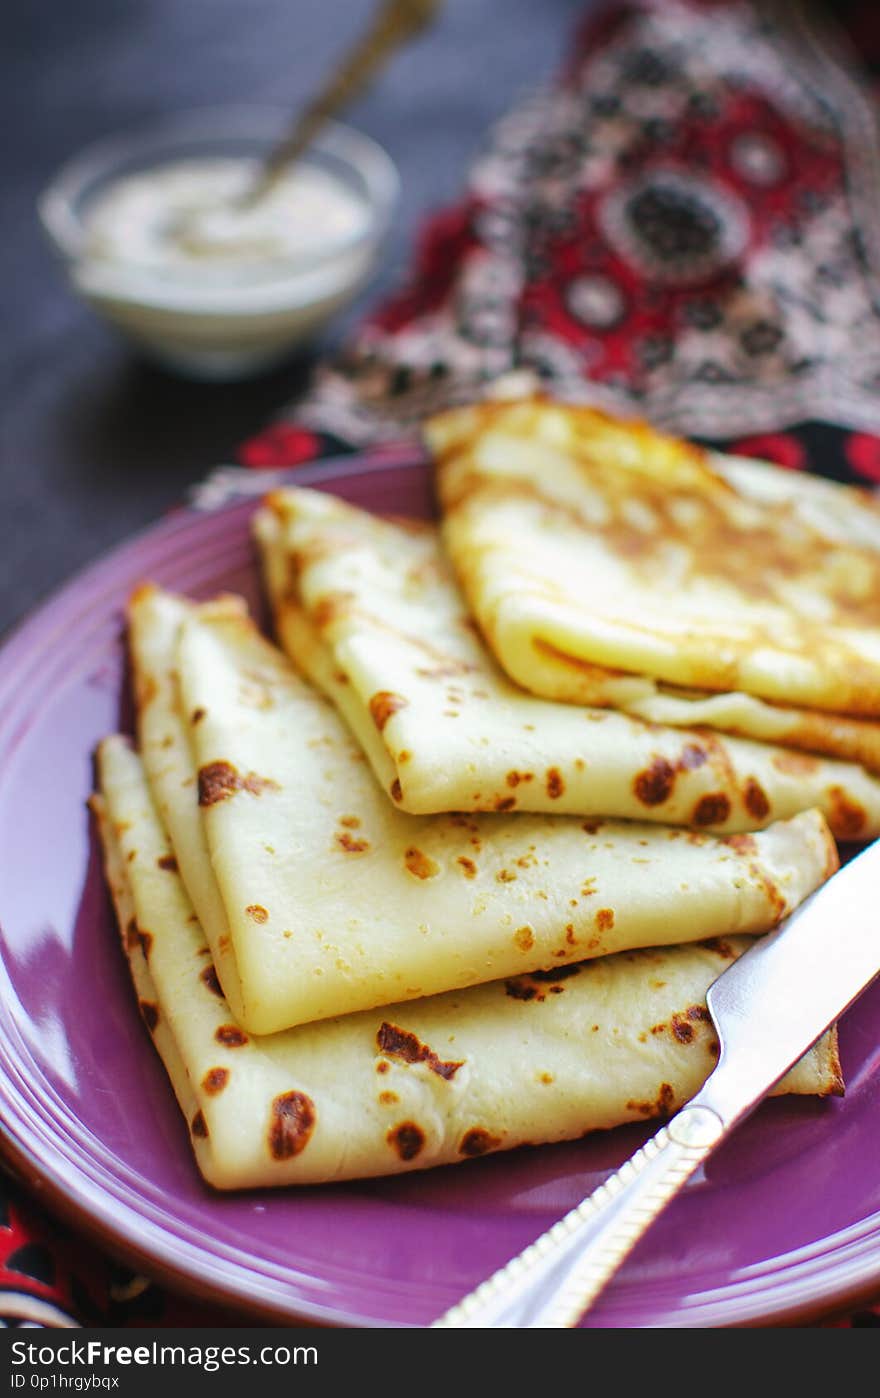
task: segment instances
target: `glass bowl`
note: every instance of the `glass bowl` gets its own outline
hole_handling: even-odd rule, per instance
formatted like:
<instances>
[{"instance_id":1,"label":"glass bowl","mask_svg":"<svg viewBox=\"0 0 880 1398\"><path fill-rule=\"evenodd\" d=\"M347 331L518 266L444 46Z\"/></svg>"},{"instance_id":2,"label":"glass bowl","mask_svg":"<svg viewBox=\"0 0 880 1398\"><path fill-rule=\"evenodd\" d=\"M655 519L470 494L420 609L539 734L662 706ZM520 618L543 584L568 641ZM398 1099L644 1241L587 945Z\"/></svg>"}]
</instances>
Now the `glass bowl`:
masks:
<instances>
[{"instance_id":1,"label":"glass bowl","mask_svg":"<svg viewBox=\"0 0 880 1398\"><path fill-rule=\"evenodd\" d=\"M63 259L72 288L95 310L153 358L176 371L202 379L226 380L254 375L287 356L293 348L318 332L361 288L375 266L398 197L399 178L389 155L374 140L340 123L327 123L301 161L335 178L365 204L366 218L353 236L325 240L309 255L236 265L234 274L212 261L183 268L144 260L111 260L92 256L89 247L89 214L96 202L118 179L182 160L239 157L259 160L274 146L291 118L283 109L226 106L179 113L97 142L70 160L50 183L38 202L39 217L54 249Z\"/></svg>"}]
</instances>

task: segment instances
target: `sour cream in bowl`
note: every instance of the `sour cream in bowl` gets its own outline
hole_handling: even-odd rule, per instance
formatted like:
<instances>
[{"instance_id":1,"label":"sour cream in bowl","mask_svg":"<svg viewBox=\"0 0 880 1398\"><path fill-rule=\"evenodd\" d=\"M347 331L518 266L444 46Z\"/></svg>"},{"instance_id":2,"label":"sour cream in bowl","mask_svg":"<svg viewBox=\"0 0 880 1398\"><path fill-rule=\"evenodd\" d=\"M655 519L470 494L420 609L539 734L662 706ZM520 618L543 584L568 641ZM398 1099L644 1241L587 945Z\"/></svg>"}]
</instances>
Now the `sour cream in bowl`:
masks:
<instances>
[{"instance_id":1,"label":"sour cream in bowl","mask_svg":"<svg viewBox=\"0 0 880 1398\"><path fill-rule=\"evenodd\" d=\"M284 113L255 108L222 108L170 117L149 128L98 143L70 162L45 191L39 206L43 225L66 263L72 287L95 309L152 356L175 370L199 378L230 379L254 374L285 357L293 347L316 333L361 287L374 269L398 194L398 177L389 156L371 139L339 123L328 123L301 161L283 171L265 195L250 204L240 201L284 127Z\"/></svg>"}]
</instances>

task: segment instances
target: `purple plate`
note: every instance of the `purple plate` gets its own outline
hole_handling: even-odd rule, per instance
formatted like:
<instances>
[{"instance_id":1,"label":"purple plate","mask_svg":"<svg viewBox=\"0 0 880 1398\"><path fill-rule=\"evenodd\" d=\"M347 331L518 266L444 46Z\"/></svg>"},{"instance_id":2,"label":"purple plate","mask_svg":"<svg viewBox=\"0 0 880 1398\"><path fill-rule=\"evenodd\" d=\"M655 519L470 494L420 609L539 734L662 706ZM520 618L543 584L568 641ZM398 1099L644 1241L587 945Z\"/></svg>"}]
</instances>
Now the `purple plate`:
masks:
<instances>
[{"instance_id":1,"label":"purple plate","mask_svg":"<svg viewBox=\"0 0 880 1398\"><path fill-rule=\"evenodd\" d=\"M194 1165L183 1119L134 1006L85 805L92 783L92 751L100 738L127 720L122 608L131 587L147 577L200 598L221 589L239 590L258 606L257 576L248 536L249 502L208 514L183 511L134 539L75 579L17 631L0 651L0 1141L8 1161L42 1198L101 1242L193 1294L252 1309L267 1318L355 1325L425 1325L553 1222L624 1160L649 1132L629 1126L570 1145L528 1149L397 1179L328 1187L222 1196L203 1185ZM880 986L874 986L846 1016L840 1032L848 1092L844 1101L782 1100L766 1103L706 1165L640 1244L584 1322L594 1327L703 1326L796 1321L845 1306L880 1288ZM374 509L424 516L431 512L430 479L422 457L395 455L331 463L297 472L297 478Z\"/></svg>"}]
</instances>

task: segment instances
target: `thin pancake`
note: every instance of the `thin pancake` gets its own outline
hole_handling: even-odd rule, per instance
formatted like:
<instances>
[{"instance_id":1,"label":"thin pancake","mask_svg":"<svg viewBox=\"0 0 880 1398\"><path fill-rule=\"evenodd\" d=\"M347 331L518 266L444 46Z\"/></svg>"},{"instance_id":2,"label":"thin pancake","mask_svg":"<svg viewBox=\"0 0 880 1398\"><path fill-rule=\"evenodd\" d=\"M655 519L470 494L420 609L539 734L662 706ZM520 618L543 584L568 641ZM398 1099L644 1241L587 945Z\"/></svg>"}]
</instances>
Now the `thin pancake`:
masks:
<instances>
[{"instance_id":1,"label":"thin pancake","mask_svg":"<svg viewBox=\"0 0 880 1398\"><path fill-rule=\"evenodd\" d=\"M628 708L656 693L656 682L714 692L737 690L780 704L873 720L880 712L880 557L864 532L861 545L841 543L842 521L851 515L848 500L820 533L813 492L802 509L785 492L746 490L746 472L740 470L735 484L713 468L708 452L654 432L644 424L616 421L589 409L529 400L453 410L430 421L426 436L438 462L438 484L445 515L445 541L474 611L498 659L514 680L543 695Z\"/></svg>"},{"instance_id":2,"label":"thin pancake","mask_svg":"<svg viewBox=\"0 0 880 1398\"><path fill-rule=\"evenodd\" d=\"M182 624L177 655L183 711L190 717L190 736L207 847L227 917L247 1029L266 1034L294 1024L633 947L767 929L827 877L837 858L834 843L820 812L808 812L752 836L715 837L647 825L585 822L575 817L518 814L411 816L396 809L375 781L361 750L331 706L297 676L287 660L242 616L208 605Z\"/></svg>"},{"instance_id":3,"label":"thin pancake","mask_svg":"<svg viewBox=\"0 0 880 1398\"><path fill-rule=\"evenodd\" d=\"M605 958L548 978L530 976L367 1012L258 1039L240 1028L212 978L211 954L173 863L170 847L137 757L122 738L104 742L99 757L100 795L94 799L110 883L142 1016L167 1070L187 1122L198 1165L207 1181L221 1189L312 1183L425 1168L523 1144L556 1141L673 1110L695 1092L714 1063L717 1047L704 1005L707 986L748 943L742 939ZM833 1031L803 1059L776 1090L824 1094L843 1091Z\"/></svg>"},{"instance_id":4,"label":"thin pancake","mask_svg":"<svg viewBox=\"0 0 880 1398\"><path fill-rule=\"evenodd\" d=\"M402 809L421 814L452 810L554 811L692 825L726 832L753 830L811 807L821 808L836 836L847 839L880 835L880 782L856 765L793 754L788 748L638 720L610 709L582 708L536 698L508 679L476 633L433 526L389 523L321 492L293 489L275 493L254 519L279 640L294 661L336 704L366 751L380 783ZM708 698L705 708L726 703L728 720L739 716L734 699L753 704L747 695ZM655 704L675 701L655 694Z\"/></svg>"},{"instance_id":5,"label":"thin pancake","mask_svg":"<svg viewBox=\"0 0 880 1398\"><path fill-rule=\"evenodd\" d=\"M226 913L213 872L196 793L196 779L189 739L190 724L180 711L176 667L176 648L181 625L194 611L193 603L148 584L138 588L129 601L127 614L139 748L155 801L174 848L177 866L206 936L227 999L240 1020L245 1014L237 966ZM215 605L236 616L246 612L242 599L227 597Z\"/></svg>"}]
</instances>

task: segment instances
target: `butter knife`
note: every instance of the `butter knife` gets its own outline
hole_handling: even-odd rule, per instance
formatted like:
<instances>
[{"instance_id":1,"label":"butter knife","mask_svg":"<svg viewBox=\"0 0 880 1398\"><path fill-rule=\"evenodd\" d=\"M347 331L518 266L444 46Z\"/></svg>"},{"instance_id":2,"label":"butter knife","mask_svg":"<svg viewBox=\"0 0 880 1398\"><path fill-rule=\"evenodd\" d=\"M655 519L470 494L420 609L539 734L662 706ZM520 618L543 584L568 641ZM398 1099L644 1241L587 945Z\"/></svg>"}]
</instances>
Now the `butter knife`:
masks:
<instances>
[{"instance_id":1,"label":"butter knife","mask_svg":"<svg viewBox=\"0 0 880 1398\"><path fill-rule=\"evenodd\" d=\"M880 842L876 842L849 862L771 933L757 941L710 986L706 1001L720 1040L719 1061L697 1095L598 1189L434 1323L432 1328L566 1328L576 1324L646 1230L711 1152L880 973Z\"/></svg>"}]
</instances>

